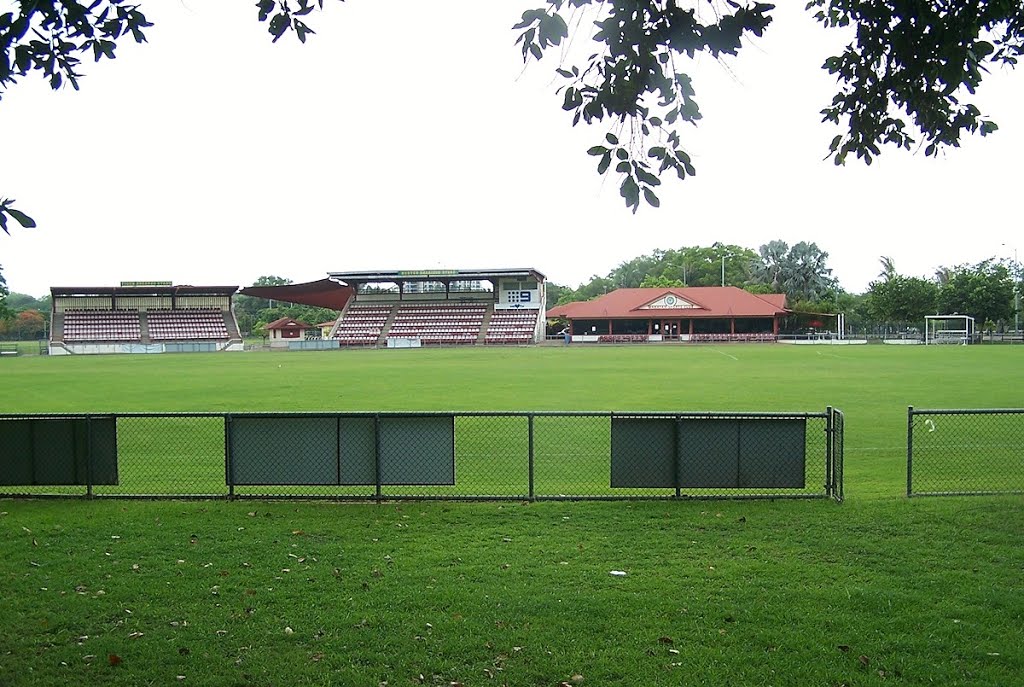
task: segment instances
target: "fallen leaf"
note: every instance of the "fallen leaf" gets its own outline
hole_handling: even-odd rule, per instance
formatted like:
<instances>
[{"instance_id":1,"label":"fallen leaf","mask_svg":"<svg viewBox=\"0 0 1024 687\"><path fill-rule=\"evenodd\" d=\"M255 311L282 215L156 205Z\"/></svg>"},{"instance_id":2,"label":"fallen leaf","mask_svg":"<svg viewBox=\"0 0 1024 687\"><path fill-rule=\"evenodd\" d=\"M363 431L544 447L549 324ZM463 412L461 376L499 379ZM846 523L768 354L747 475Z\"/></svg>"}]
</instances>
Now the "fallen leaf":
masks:
<instances>
[{"instance_id":1,"label":"fallen leaf","mask_svg":"<svg viewBox=\"0 0 1024 687\"><path fill-rule=\"evenodd\" d=\"M664 644L670 645L674 644L674 643L673 639L667 636L663 636L658 639L659 643Z\"/></svg>"},{"instance_id":2,"label":"fallen leaf","mask_svg":"<svg viewBox=\"0 0 1024 687\"><path fill-rule=\"evenodd\" d=\"M842 644L837 646L837 649L842 652L847 653L851 650L849 645Z\"/></svg>"},{"instance_id":3,"label":"fallen leaf","mask_svg":"<svg viewBox=\"0 0 1024 687\"><path fill-rule=\"evenodd\" d=\"M867 667L868 667L870 663L870 659L865 655L859 655L858 660L862 666Z\"/></svg>"},{"instance_id":4,"label":"fallen leaf","mask_svg":"<svg viewBox=\"0 0 1024 687\"><path fill-rule=\"evenodd\" d=\"M133 639L138 638L144 636L144 633L137 631L133 631L135 632L131 632L128 636L129 639Z\"/></svg>"},{"instance_id":5,"label":"fallen leaf","mask_svg":"<svg viewBox=\"0 0 1024 687\"><path fill-rule=\"evenodd\" d=\"M290 636L294 634L294 630L289 626L284 627L284 634Z\"/></svg>"},{"instance_id":6,"label":"fallen leaf","mask_svg":"<svg viewBox=\"0 0 1024 687\"><path fill-rule=\"evenodd\" d=\"M670 648L669 650L668 648L668 653L674 655L679 655L680 651L676 649L672 648Z\"/></svg>"},{"instance_id":7,"label":"fallen leaf","mask_svg":"<svg viewBox=\"0 0 1024 687\"><path fill-rule=\"evenodd\" d=\"M324 655L322 652L318 652L311 655L310 660L314 662L319 662L323 659Z\"/></svg>"},{"instance_id":8,"label":"fallen leaf","mask_svg":"<svg viewBox=\"0 0 1024 687\"><path fill-rule=\"evenodd\" d=\"M292 531L292 535L297 536L304 536L305 534L304 530L300 529L298 529Z\"/></svg>"},{"instance_id":9,"label":"fallen leaf","mask_svg":"<svg viewBox=\"0 0 1024 687\"><path fill-rule=\"evenodd\" d=\"M111 666L116 666L122 664L122 659L119 655L115 654L108 654L108 664Z\"/></svg>"},{"instance_id":10,"label":"fallen leaf","mask_svg":"<svg viewBox=\"0 0 1024 687\"><path fill-rule=\"evenodd\" d=\"M584 681L584 677L580 674L574 674L571 678L571 682L575 684L579 684L583 682Z\"/></svg>"}]
</instances>

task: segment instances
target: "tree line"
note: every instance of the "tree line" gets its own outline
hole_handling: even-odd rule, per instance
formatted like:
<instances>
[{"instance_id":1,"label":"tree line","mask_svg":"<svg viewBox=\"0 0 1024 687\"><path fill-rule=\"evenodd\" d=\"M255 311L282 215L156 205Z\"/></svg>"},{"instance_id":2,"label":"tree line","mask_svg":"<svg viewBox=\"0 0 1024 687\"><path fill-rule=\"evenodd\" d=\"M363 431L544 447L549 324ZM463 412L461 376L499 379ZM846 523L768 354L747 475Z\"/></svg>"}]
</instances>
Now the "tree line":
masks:
<instances>
[{"instance_id":1,"label":"tree line","mask_svg":"<svg viewBox=\"0 0 1024 687\"><path fill-rule=\"evenodd\" d=\"M792 245L776 239L753 249L732 244L715 243L710 246L686 246L676 249L658 249L623 262L603 276L595 275L575 288L549 281L547 285L547 308L570 302L589 300L619 288L706 286L736 286L754 293L784 293L794 314L787 323L789 329L799 328L823 314L844 312L848 327L854 332L885 335L920 327L926 315L963 313L974 317L979 327L1000 332L1014 326L1019 318L1019 297L1023 289L1021 263L993 257L977 263L938 267L930 277L899 274L891 257L880 256L880 272L863 294L843 290L828 265L828 253L812 242L802 241ZM39 297L9 292L0 267L0 340L29 340L46 338L49 332L50 296ZM329 309L239 295L234 298L234 311L243 336L265 337L267 324L285 316L314 325L336 319L339 312ZM292 280L276 276L261 276L251 286L275 286L291 284Z\"/></svg>"},{"instance_id":2,"label":"tree line","mask_svg":"<svg viewBox=\"0 0 1024 687\"><path fill-rule=\"evenodd\" d=\"M855 332L884 335L921 327L926 314L966 314L974 317L979 327L1000 332L1015 325L1019 317L1019 296L1024 286L1020 263L994 257L975 263L937 267L933 275L919 277L900 274L889 256L880 257L881 271L864 293L852 293L842 288L828 266L828 254L812 242L802 241L792 245L778 239L760 246L757 251L737 245L716 243L708 247L687 246L677 249L659 250L623 262L603 276L595 275L575 288L551 282L547 285L548 308L570 302L590 300L618 288L692 286L734 286L756 293L784 293L793 315L787 324L792 329L804 325L818 315L844 312L848 326Z\"/></svg>"}]
</instances>

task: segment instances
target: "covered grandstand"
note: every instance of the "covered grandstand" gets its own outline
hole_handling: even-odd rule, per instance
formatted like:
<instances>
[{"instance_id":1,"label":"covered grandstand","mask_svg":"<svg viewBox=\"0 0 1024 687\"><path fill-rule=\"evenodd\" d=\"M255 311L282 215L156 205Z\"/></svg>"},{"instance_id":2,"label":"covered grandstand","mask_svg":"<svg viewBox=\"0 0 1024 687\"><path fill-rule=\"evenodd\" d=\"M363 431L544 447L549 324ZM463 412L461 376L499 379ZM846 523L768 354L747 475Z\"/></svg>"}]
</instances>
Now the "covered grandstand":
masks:
<instances>
[{"instance_id":1,"label":"covered grandstand","mask_svg":"<svg viewBox=\"0 0 1024 687\"><path fill-rule=\"evenodd\" d=\"M545 299L545 276L530 267L481 270L409 270L330 273L330 280L353 287L354 293L329 334L343 346L412 347L426 345L471 345L531 344L544 340L544 321L541 315Z\"/></svg>"},{"instance_id":2,"label":"covered grandstand","mask_svg":"<svg viewBox=\"0 0 1024 687\"><path fill-rule=\"evenodd\" d=\"M240 351L244 349L231 303L238 286L175 286L167 282L128 282L116 287L51 287L51 333L48 352L52 355L111 353L150 353L218 351Z\"/></svg>"},{"instance_id":3,"label":"covered grandstand","mask_svg":"<svg viewBox=\"0 0 1024 687\"><path fill-rule=\"evenodd\" d=\"M735 287L714 287L627 288L615 290L592 300L564 304L547 311L547 318L567 321L569 334L574 342L616 343L656 341L721 342L776 341L781 319L788 314L785 294L753 294Z\"/></svg>"},{"instance_id":4,"label":"covered grandstand","mask_svg":"<svg viewBox=\"0 0 1024 687\"><path fill-rule=\"evenodd\" d=\"M380 270L353 272L331 272L327 280L276 287L252 287L241 290L243 294L308 305L335 304L341 313L324 338L342 347L380 347L399 348L435 345L522 345L536 343L544 339L545 276L532 268L485 269Z\"/></svg>"}]
</instances>

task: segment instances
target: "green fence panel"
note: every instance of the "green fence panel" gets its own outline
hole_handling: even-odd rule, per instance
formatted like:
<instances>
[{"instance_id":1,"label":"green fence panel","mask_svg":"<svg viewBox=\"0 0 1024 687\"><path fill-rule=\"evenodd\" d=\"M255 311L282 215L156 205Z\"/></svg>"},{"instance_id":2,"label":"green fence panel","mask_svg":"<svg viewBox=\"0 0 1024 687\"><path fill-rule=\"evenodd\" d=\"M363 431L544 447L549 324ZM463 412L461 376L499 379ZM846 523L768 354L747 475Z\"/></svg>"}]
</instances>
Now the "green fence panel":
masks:
<instances>
[{"instance_id":1,"label":"green fence panel","mask_svg":"<svg viewBox=\"0 0 1024 687\"><path fill-rule=\"evenodd\" d=\"M806 419L783 419L763 420L749 419L741 421L739 436L739 480L737 486L745 488L805 488L806 434Z\"/></svg>"},{"instance_id":2,"label":"green fence panel","mask_svg":"<svg viewBox=\"0 0 1024 687\"><path fill-rule=\"evenodd\" d=\"M375 420L371 417L340 417L339 422L340 474L340 484L348 486L374 485L376 481L376 470L375 447L376 439Z\"/></svg>"},{"instance_id":3,"label":"green fence panel","mask_svg":"<svg viewBox=\"0 0 1024 687\"><path fill-rule=\"evenodd\" d=\"M233 482L237 486L280 485L335 485L339 483L338 436L337 419L329 417L232 417L230 432L231 467Z\"/></svg>"},{"instance_id":4,"label":"green fence panel","mask_svg":"<svg viewBox=\"0 0 1024 687\"><path fill-rule=\"evenodd\" d=\"M117 485L117 458L116 425L114 418L99 417L90 419L76 418L49 418L11 419L0 422L0 485L88 485ZM92 464L92 476L90 481L89 468Z\"/></svg>"},{"instance_id":5,"label":"green fence panel","mask_svg":"<svg viewBox=\"0 0 1024 687\"><path fill-rule=\"evenodd\" d=\"M611 424L611 488L671 488L676 486L676 421L672 418L613 417Z\"/></svg>"},{"instance_id":6,"label":"green fence panel","mask_svg":"<svg viewBox=\"0 0 1024 687\"><path fill-rule=\"evenodd\" d=\"M678 440L678 460L679 488L734 488L739 486L739 420L727 418L697 419L686 418L679 421Z\"/></svg>"},{"instance_id":7,"label":"green fence panel","mask_svg":"<svg viewBox=\"0 0 1024 687\"><path fill-rule=\"evenodd\" d=\"M380 448L381 482L386 485L445 485L450 486L455 484L455 460L454 415L412 417L414 416L381 417L380 422Z\"/></svg>"}]
</instances>

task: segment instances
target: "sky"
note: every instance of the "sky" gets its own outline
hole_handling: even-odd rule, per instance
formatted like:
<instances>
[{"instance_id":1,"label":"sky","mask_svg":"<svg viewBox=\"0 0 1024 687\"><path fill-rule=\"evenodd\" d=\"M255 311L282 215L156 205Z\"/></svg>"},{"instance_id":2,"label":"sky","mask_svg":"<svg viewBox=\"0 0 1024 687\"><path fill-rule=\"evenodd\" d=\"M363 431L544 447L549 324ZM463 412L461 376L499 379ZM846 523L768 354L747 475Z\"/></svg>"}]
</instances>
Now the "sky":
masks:
<instances>
[{"instance_id":1,"label":"sky","mask_svg":"<svg viewBox=\"0 0 1024 687\"><path fill-rule=\"evenodd\" d=\"M997 71L987 77L974 102L1001 127L992 138L972 137L938 159L890 148L870 168L857 161L838 168L825 155L838 129L819 121L836 85L820 64L843 45L842 35L823 30L802 8L805 2L780 2L768 31L723 65L705 56L688 64L704 119L680 132L698 175L681 182L673 177L660 187L661 209L642 206L635 215L621 202L616 175L601 178L585 149L602 141L607 125L573 127L555 91L557 56L524 67L511 27L525 9L541 6L540 0L476 2L329 2L308 20L316 32L303 46L290 34L274 45L252 2L142 1L152 26L143 45L122 41L115 61L83 62L81 89L53 91L34 74L9 89L0 101L0 193L38 221L38 228L0 234L0 264L10 290L39 297L53 286L111 286L127 280L169 280L177 284L246 286L264 274L311 282L333 271L533 267L557 283L574 287L652 250L725 242L755 249L773 239L816 242L828 255L833 274L847 291L862 293L881 270L880 256L891 257L899 274L930 277L939 266L1024 255L1017 171L1024 157L1024 97L1019 74ZM585 29L574 38L576 49L586 49Z\"/></svg>"}]
</instances>

